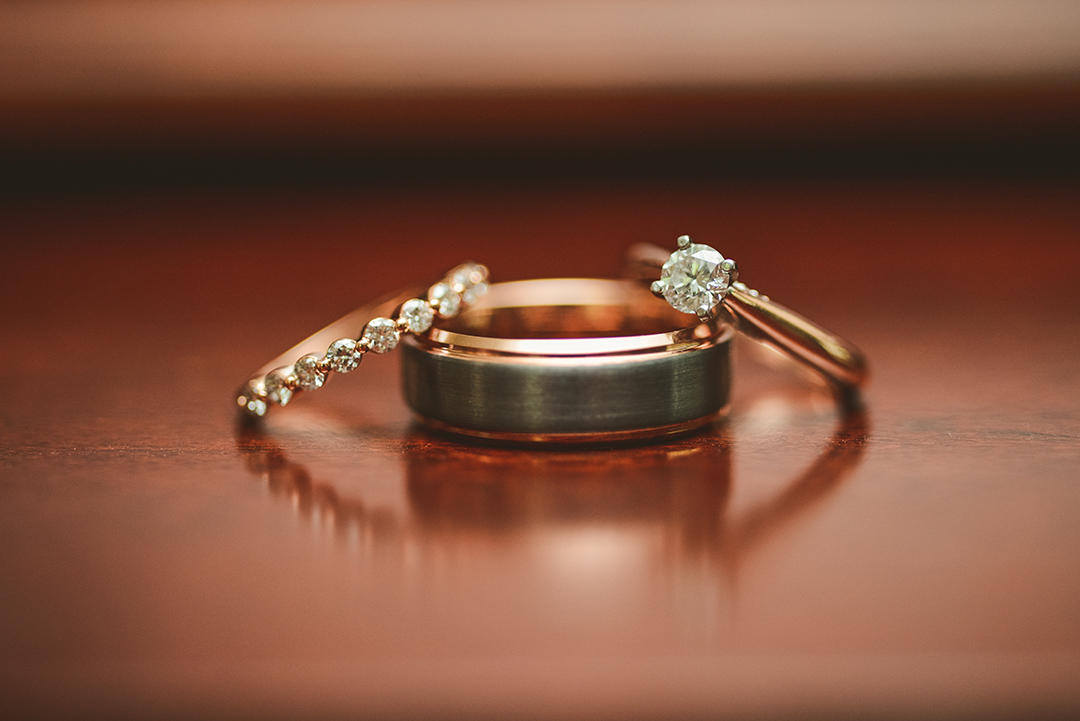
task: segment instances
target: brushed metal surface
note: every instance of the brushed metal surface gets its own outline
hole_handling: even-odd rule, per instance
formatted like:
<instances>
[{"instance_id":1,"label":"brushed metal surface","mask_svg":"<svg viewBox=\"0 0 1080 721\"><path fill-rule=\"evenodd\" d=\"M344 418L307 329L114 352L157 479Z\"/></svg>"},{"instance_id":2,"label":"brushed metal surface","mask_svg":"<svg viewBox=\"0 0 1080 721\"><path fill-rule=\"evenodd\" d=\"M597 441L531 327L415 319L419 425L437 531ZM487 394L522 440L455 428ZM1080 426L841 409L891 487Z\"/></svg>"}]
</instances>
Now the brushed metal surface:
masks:
<instances>
[{"instance_id":1,"label":"brushed metal surface","mask_svg":"<svg viewBox=\"0 0 1080 721\"><path fill-rule=\"evenodd\" d=\"M715 342L679 352L662 352L601 359L506 357L468 357L461 354L433 352L422 345L425 341L409 338L403 343L402 352L404 394L410 407L422 416L456 428L524 434L605 433L684 424L715 415L727 404L730 388L730 332L726 332Z\"/></svg>"}]
</instances>

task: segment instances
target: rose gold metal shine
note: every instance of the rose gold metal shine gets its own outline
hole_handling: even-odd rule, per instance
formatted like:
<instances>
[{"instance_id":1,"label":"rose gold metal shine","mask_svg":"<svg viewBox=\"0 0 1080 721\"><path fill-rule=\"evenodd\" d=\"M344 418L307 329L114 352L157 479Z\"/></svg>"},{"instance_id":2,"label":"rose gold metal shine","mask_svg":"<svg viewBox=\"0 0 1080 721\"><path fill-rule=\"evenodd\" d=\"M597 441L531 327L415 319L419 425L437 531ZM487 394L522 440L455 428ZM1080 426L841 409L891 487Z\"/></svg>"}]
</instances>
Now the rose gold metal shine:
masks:
<instances>
[{"instance_id":1,"label":"rose gold metal shine","mask_svg":"<svg viewBox=\"0 0 1080 721\"><path fill-rule=\"evenodd\" d=\"M868 374L867 362L862 352L852 344L797 313L739 283L734 285L721 304L734 319L738 329L750 337L779 349L824 376L838 391L843 401L857 404L858 390L866 381ZM627 254L627 275L632 278L645 281L655 280L670 252L650 244L638 244L631 247Z\"/></svg>"},{"instance_id":2,"label":"rose gold metal shine","mask_svg":"<svg viewBox=\"0 0 1080 721\"><path fill-rule=\"evenodd\" d=\"M297 384L294 368L296 361L307 355L313 355L319 358L319 368L328 375L333 369L333 365L326 356L329 346L339 340L354 340L357 366L363 355L372 350L371 341L364 334L370 322L381 318L393 321L400 335L411 333L402 317L398 314L404 304L411 299L428 295L431 290L418 287L403 290L367 305L363 306L311 336L263 366L239 391L237 403L247 415L262 416L275 401L270 401L265 387L267 375L278 369L285 373L289 379L288 388L297 395L303 391ZM488 275L487 267L469 261L452 268L437 285L446 284L465 269L469 269L472 284L486 283ZM265 403L263 408L253 411L249 404L257 400Z\"/></svg>"}]
</instances>

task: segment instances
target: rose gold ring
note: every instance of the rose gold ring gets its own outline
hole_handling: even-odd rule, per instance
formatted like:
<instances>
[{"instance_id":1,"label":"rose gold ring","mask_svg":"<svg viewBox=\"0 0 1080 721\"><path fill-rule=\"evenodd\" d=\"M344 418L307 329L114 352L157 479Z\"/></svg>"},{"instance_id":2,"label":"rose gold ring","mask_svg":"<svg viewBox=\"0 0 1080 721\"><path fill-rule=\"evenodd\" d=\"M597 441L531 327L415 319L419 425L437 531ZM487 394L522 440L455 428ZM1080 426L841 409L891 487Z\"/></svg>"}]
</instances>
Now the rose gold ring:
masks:
<instances>
[{"instance_id":1,"label":"rose gold ring","mask_svg":"<svg viewBox=\"0 0 1080 721\"><path fill-rule=\"evenodd\" d=\"M246 416L256 418L264 416L272 405L287 405L299 394L322 387L332 372L342 374L356 370L366 352L388 353L397 346L401 338L428 331L435 318L452 318L486 292L488 271L484 266L469 261L451 270L443 279L426 289L422 287L406 289L358 309L311 336L263 366L239 391L236 402Z\"/></svg>"},{"instance_id":2,"label":"rose gold ring","mask_svg":"<svg viewBox=\"0 0 1080 721\"><path fill-rule=\"evenodd\" d=\"M708 423L727 407L730 385L729 345L735 331L721 319L688 317L655 300L646 289L631 281L588 279L548 279L495 284L473 308L452 319L438 322L427 334L410 336L402 342L403 383L407 402L428 426L468 436L518 442L595 443L662 436L688 431Z\"/></svg>"},{"instance_id":3,"label":"rose gold ring","mask_svg":"<svg viewBox=\"0 0 1080 721\"><path fill-rule=\"evenodd\" d=\"M672 253L650 244L632 246L627 255L627 276L649 282L652 294L665 299L674 309L706 320L724 314L743 333L780 351L817 373L832 386L844 407L860 405L859 391L868 377L867 361L863 353L851 343L738 281L738 269L734 260L724 257L710 246L695 243L684 234L677 239L678 249Z\"/></svg>"},{"instance_id":4,"label":"rose gold ring","mask_svg":"<svg viewBox=\"0 0 1080 721\"><path fill-rule=\"evenodd\" d=\"M407 403L428 426L468 436L519 442L595 443L669 435L699 428L726 409L730 386L730 344L735 328L778 349L830 382L845 408L859 407L859 390L868 375L865 357L854 345L739 282L736 263L682 235L673 254L651 245L634 246L627 257L630 277L651 282L648 289L632 280L558 279L511 282L487 286L487 269L472 262L460 265L427 290L413 289L355 311L267 363L241 389L236 402L247 415L261 418L272 404L287 405L297 394L322 387L332 372L346 373L356 369L366 352L387 353L402 343L403 384Z\"/></svg>"}]
</instances>

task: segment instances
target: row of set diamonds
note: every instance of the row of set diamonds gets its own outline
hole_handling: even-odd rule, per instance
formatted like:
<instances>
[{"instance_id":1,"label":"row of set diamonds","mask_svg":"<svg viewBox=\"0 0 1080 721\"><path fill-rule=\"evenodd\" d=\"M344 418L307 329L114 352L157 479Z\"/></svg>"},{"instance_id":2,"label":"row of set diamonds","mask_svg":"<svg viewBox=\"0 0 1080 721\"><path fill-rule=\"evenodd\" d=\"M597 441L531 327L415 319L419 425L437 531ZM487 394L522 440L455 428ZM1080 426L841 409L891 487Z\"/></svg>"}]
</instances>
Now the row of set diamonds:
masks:
<instances>
[{"instance_id":1,"label":"row of set diamonds","mask_svg":"<svg viewBox=\"0 0 1080 721\"><path fill-rule=\"evenodd\" d=\"M291 366L279 368L251 381L237 399L238 405L251 416L263 417L271 404L287 405L297 393L322 387L332 372L347 373L357 368L366 352L388 353L397 346L402 333L420 334L429 330L435 317L450 318L472 304L487 291L488 269L481 264L465 263L455 268L440 281L429 288L426 299L414 298L403 303L397 313L396 319L377 317L367 323L359 338L342 338L331 343L323 356L304 355Z\"/></svg>"}]
</instances>

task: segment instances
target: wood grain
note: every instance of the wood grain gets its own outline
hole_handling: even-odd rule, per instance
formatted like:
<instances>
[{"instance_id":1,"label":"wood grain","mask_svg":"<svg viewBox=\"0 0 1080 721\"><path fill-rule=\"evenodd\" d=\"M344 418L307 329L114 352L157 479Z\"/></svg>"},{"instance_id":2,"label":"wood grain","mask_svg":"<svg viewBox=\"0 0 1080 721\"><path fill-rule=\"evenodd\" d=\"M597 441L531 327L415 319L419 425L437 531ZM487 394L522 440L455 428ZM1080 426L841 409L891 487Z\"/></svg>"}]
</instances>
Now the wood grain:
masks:
<instances>
[{"instance_id":1,"label":"wood grain","mask_svg":"<svg viewBox=\"0 0 1080 721\"><path fill-rule=\"evenodd\" d=\"M1072 183L892 183L429 186L394 190L134 195L6 201L0 313L5 377L0 424L0 684L7 707L26 715L178 716L535 717L1002 716L1080 711L1080 369L1080 194ZM398 395L394 358L374 358L281 412L260 435L235 427L230 394L263 361L363 301L392 289L398 275L429 277L468 256L488 263L495 278L616 274L622 249L639 239L670 243L684 231L736 258L746 281L858 343L873 363L866 415L840 420L826 398L743 348L731 417L703 434L657 446L551 452L465 445L415 427Z\"/></svg>"}]
</instances>

